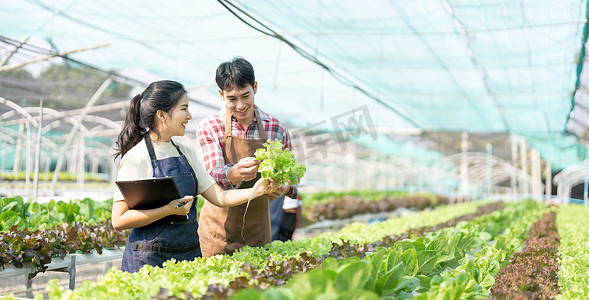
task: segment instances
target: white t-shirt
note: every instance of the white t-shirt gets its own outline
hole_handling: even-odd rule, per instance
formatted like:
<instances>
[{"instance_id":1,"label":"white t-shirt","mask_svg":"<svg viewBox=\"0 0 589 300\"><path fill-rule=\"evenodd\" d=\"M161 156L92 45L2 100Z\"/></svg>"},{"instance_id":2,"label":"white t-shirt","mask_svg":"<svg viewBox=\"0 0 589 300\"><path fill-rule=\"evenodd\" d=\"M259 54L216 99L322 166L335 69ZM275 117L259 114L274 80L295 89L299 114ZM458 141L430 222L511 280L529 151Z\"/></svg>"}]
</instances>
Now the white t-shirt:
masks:
<instances>
[{"instance_id":1,"label":"white t-shirt","mask_svg":"<svg viewBox=\"0 0 589 300\"><path fill-rule=\"evenodd\" d=\"M116 180L132 180L148 178L153 178L153 168L144 138L139 143L130 149L121 159ZM174 140L174 142L186 157L190 165L194 171L198 181L197 194L200 194L216 183L214 180L206 170L197 157L194 149L192 149ZM158 142L152 141L156 159L160 160L165 158L179 156L177 149L171 142ZM124 198L119 189L115 186L113 201L122 201Z\"/></svg>"}]
</instances>

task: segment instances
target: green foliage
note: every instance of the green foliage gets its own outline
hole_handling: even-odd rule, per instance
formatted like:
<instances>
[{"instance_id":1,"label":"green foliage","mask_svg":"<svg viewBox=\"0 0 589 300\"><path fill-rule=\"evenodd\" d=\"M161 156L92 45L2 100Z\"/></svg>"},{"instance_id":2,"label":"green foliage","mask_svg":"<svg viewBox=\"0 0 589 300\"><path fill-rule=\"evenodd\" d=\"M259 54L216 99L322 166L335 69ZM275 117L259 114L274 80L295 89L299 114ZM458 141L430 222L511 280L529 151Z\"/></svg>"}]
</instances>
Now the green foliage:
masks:
<instances>
[{"instance_id":1,"label":"green foliage","mask_svg":"<svg viewBox=\"0 0 589 300\"><path fill-rule=\"evenodd\" d=\"M43 272L54 256L64 257L68 253L82 252L87 253L93 250L101 253L102 249L123 246L126 242L126 234L114 230L110 223L112 201L94 201L88 198L66 202L53 200L42 204L30 201L25 201L21 196L0 199L0 239L0 267L10 264L20 268L26 262L31 262L31 271L29 278L33 277L39 272Z\"/></svg>"},{"instance_id":2,"label":"green foliage","mask_svg":"<svg viewBox=\"0 0 589 300\"><path fill-rule=\"evenodd\" d=\"M20 171L14 174L8 173L4 174L4 180L9 181L22 181L26 180L26 171ZM60 172L58 177L58 181L77 181L77 174L73 173L65 172ZM95 175L88 173L84 173L84 180L87 182L105 182L108 181ZM54 172L47 173L39 173L39 180L49 181L52 180ZM32 179L34 178L34 173L29 173L29 178Z\"/></svg>"},{"instance_id":3,"label":"green foliage","mask_svg":"<svg viewBox=\"0 0 589 300\"><path fill-rule=\"evenodd\" d=\"M589 220L589 207L581 205L560 206L557 216L556 221L558 232L560 236L560 244L558 249L560 268L558 273L559 283L558 283L561 293L556 299L589 299L589 265L589 227L586 222Z\"/></svg>"},{"instance_id":4,"label":"green foliage","mask_svg":"<svg viewBox=\"0 0 589 300\"><path fill-rule=\"evenodd\" d=\"M126 243L126 235L118 231L114 231L108 220L99 224L93 225L86 225L79 222L70 224L64 223L60 226L56 226L50 229L42 229L30 230L26 228L23 230L18 230L16 224L7 232L0 232L0 268L4 268L9 264L21 269L26 262L30 262L31 266L30 268L29 279L33 277L39 272L44 272L47 268L47 264L51 263L54 257L59 257L64 258L67 253L88 253L95 249L100 254L103 248L110 248L122 246Z\"/></svg>"},{"instance_id":5,"label":"green foliage","mask_svg":"<svg viewBox=\"0 0 589 300\"><path fill-rule=\"evenodd\" d=\"M366 198L359 193L355 193L357 196L348 195L342 192L343 197L335 198L329 202L314 204L304 203L303 210L303 214L304 224L307 225L325 220L338 220L350 218L356 215L394 211L399 208L422 210L429 207L434 207L441 204L447 204L447 198L440 198L444 201L435 201L430 197L417 195L395 196L395 193L380 192L379 194L369 193Z\"/></svg>"},{"instance_id":6,"label":"green foliage","mask_svg":"<svg viewBox=\"0 0 589 300\"><path fill-rule=\"evenodd\" d=\"M267 148L260 148L255 151L256 160L262 160L262 161L258 169L261 174L262 178L272 178L277 180L280 185L287 183L293 185L297 184L298 180L303 177L306 171L306 167L295 160L294 155L290 149L284 147L284 145L279 140L271 141L269 140L263 145Z\"/></svg>"},{"instance_id":7,"label":"green foliage","mask_svg":"<svg viewBox=\"0 0 589 300\"><path fill-rule=\"evenodd\" d=\"M527 231L545 210L542 205L532 202L507 204L505 209L462 222L455 226L402 240L393 245L368 252L364 258L348 257L341 260L330 258L324 260L321 268L295 275L282 287L262 291L247 289L238 293L234 299L400 299L414 298L423 299L470 299L489 296L488 290L494 283L494 275L520 247ZM103 298L121 299L125 297L148 299L160 293L163 286L172 297L184 299L190 296L199 297L205 294L210 284L227 285L238 277L247 275L241 268L246 261L259 268L270 264L275 271L280 262L308 251L317 257L330 252L326 244L340 239L362 241L380 239L384 231L393 232L403 232L411 227L438 223L444 219L451 219L452 214L459 215L480 205L469 203L445 207L435 210L362 227L353 226L354 230L349 230L334 234L323 234L315 238L288 242L274 242L263 247L244 247L231 256L224 255L197 259L191 262L167 261L164 268L147 266L132 274L113 269L97 282L85 282L73 291L49 288L50 296L70 299ZM247 276L241 282L247 283Z\"/></svg>"},{"instance_id":8,"label":"green foliage","mask_svg":"<svg viewBox=\"0 0 589 300\"><path fill-rule=\"evenodd\" d=\"M543 210L536 204L524 203L509 206L502 211L498 211L461 223L456 226L428 233L424 236L403 240L388 248L379 248L376 252L370 253L363 259L352 257L338 261L334 258L324 259L322 268L294 275L283 288L272 289L272 293L283 295L296 294L299 299L347 299L348 295L370 299L405 299L417 297L419 299L470 299L489 296L488 290L494 283L494 276L517 248L512 246L520 244L531 224L536 221ZM268 299L266 292L253 292L245 290L238 295L254 295L260 299ZM505 241L517 238L521 242L509 243Z\"/></svg>"},{"instance_id":9,"label":"green foliage","mask_svg":"<svg viewBox=\"0 0 589 300\"><path fill-rule=\"evenodd\" d=\"M481 218L470 227L463 227L462 232L474 232L471 248L465 248L463 243L458 243L457 248L466 250L466 255L458 261L458 266L433 275L430 284L430 288L416 298L420 300L431 299L470 299L489 296L489 290L495 283L494 277L502 266L506 265L514 252L518 250L532 224L538 220L545 210L542 206L534 201L527 201L516 205L508 206L504 211L492 213ZM493 234L500 231L501 235Z\"/></svg>"},{"instance_id":10,"label":"green foliage","mask_svg":"<svg viewBox=\"0 0 589 300\"><path fill-rule=\"evenodd\" d=\"M26 70L27 69L25 69L21 68L2 72L2 77L18 79L22 79L31 80L33 79L33 75ZM0 92L2 87L0 85Z\"/></svg>"},{"instance_id":11,"label":"green foliage","mask_svg":"<svg viewBox=\"0 0 589 300\"><path fill-rule=\"evenodd\" d=\"M386 197L406 196L410 194L405 191L357 191L335 192L330 191L328 192L304 193L302 196L302 201L307 205L312 205L336 201L340 198L347 196L355 196L360 197L367 201L378 201Z\"/></svg>"},{"instance_id":12,"label":"green foliage","mask_svg":"<svg viewBox=\"0 0 589 300\"><path fill-rule=\"evenodd\" d=\"M411 229L426 226L432 226L449 220L459 216L475 212L479 206L484 204L480 202L470 202L459 205L450 205L442 206L434 210L423 212L415 216L409 216L401 218L392 218L382 222L370 224L356 222L348 225L338 232L334 234L334 240L339 239L344 239L359 243L370 243L381 240L386 236L391 235L399 235Z\"/></svg>"},{"instance_id":13,"label":"green foliage","mask_svg":"<svg viewBox=\"0 0 589 300\"><path fill-rule=\"evenodd\" d=\"M81 200L71 200L68 202L51 200L50 202L41 204L36 202L26 201L20 196L5 198L0 199L0 213L1 231L6 232L12 227L16 225L18 230L22 230L26 228L33 229L46 229L61 225L63 223L82 222L88 224L95 224L109 220L111 216L112 206L112 201L94 201L88 198Z\"/></svg>"},{"instance_id":14,"label":"green foliage","mask_svg":"<svg viewBox=\"0 0 589 300\"><path fill-rule=\"evenodd\" d=\"M79 108L83 107L88 100L107 78L108 74L96 71L77 64L72 62L64 64L54 64L49 67L40 74L37 80L47 83L41 85L40 93L46 98L45 107L61 110ZM102 95L103 98L111 97L128 98L132 87L123 83L113 82Z\"/></svg>"},{"instance_id":15,"label":"green foliage","mask_svg":"<svg viewBox=\"0 0 589 300\"><path fill-rule=\"evenodd\" d=\"M139 273L126 273L114 268L98 281L94 282L84 282L73 291L59 289L50 291L50 298L87 299L121 299L136 298L149 299L160 292L160 288L166 288L171 295L185 299L187 291L192 297L201 297L206 294L209 285L216 284L226 286L240 276L246 276L246 272L240 271L243 264L247 262L256 267L263 267L270 261L283 261L293 257L301 257L301 253L306 252L315 257L319 257L330 252L332 243L336 241L341 243L340 236L329 234L323 234L311 239L305 239L287 242L275 241L262 247L243 247L230 256L226 255L220 255L207 258L198 258L191 262L184 261L180 262L168 261L165 268L144 267ZM383 227L374 235L382 237L383 232L387 231L393 233L408 227L408 225L401 226L398 224L409 224L434 223L438 220L446 220L455 216L475 211L481 203L466 203L442 208L427 213L406 215L405 217L392 219L384 227L380 222L372 225ZM236 295L237 299L300 299L298 291L279 289L271 289L261 295L256 291L249 291ZM364 295L369 298L375 295L372 291L347 291L338 296L343 298ZM419 280L407 278L399 289L399 293L409 291ZM358 240L353 232L345 239ZM369 227L359 233L364 235L372 231ZM389 265L395 266L392 260ZM376 265L373 263L373 272Z\"/></svg>"}]
</instances>

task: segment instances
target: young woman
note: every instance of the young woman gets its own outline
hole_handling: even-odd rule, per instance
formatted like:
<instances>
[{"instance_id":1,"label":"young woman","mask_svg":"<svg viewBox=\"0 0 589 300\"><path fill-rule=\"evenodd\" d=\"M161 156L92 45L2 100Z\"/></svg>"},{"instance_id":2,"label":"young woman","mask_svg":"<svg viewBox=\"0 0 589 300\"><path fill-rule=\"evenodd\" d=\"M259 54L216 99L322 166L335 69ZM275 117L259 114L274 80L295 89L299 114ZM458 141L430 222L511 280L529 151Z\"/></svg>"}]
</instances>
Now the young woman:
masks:
<instances>
[{"instance_id":1,"label":"young woman","mask_svg":"<svg viewBox=\"0 0 589 300\"><path fill-rule=\"evenodd\" d=\"M194 199L199 193L209 202L220 207L240 205L248 201L251 189L225 191L218 186L198 160L193 150L180 143L172 141L172 136L184 136L187 122L193 117L188 110L189 103L186 90L180 83L172 81L158 81L150 84L142 94L137 95L131 100L123 126L117 142L117 151L114 158L121 156L118 172L117 180L129 180L156 177L173 177L183 198L174 200L168 204L159 208L142 210L129 209L119 189L115 189L112 217L113 227L118 230L132 228L124 253L121 269L128 272L136 272L144 265L162 266L164 261L173 258L177 260L190 260L201 256ZM253 198L274 192L278 186L274 180L269 186L253 195ZM188 215L187 221L170 221L170 215Z\"/></svg>"}]
</instances>

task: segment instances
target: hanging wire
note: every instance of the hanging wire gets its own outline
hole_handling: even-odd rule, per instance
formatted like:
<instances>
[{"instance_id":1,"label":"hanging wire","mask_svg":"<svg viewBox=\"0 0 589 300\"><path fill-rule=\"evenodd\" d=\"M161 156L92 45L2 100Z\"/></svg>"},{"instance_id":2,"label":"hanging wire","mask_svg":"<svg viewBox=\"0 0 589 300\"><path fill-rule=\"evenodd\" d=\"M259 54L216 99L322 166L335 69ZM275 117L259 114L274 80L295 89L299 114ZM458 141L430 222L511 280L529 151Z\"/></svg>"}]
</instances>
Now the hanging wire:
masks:
<instances>
[{"instance_id":1,"label":"hanging wire","mask_svg":"<svg viewBox=\"0 0 589 300\"><path fill-rule=\"evenodd\" d=\"M417 124L415 120L405 112L403 112L387 103L360 86L337 71L333 69L313 55L304 50L294 43L272 29L231 2L227 0L217 0L220 4L241 21L258 32L280 40L285 43L304 58L316 64L330 73L332 76L345 85L349 86L361 92L365 95L394 112L403 119L413 125L422 129L424 128L421 125ZM263 28L260 28L252 24L239 15L234 9L252 20Z\"/></svg>"}]
</instances>

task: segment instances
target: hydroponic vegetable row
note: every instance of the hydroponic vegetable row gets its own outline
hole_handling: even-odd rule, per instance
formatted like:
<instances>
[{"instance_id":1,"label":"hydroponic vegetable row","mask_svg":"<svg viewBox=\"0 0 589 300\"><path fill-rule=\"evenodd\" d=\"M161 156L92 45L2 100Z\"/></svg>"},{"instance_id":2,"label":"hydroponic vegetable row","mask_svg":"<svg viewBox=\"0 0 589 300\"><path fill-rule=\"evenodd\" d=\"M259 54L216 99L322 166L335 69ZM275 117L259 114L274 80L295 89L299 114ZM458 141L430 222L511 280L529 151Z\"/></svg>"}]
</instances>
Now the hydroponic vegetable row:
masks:
<instances>
[{"instance_id":1,"label":"hydroponic vegetable row","mask_svg":"<svg viewBox=\"0 0 589 300\"><path fill-rule=\"evenodd\" d=\"M507 265L500 270L496 277L496 285L491 289L491 293L495 298L506 299L522 298L529 299L552 299L559 293L557 272L559 266L556 253L559 245L559 237L556 228L554 212L550 212L543 215L532 227L528 234L529 238L526 240L524 250L514 254Z\"/></svg>"},{"instance_id":2,"label":"hydroponic vegetable row","mask_svg":"<svg viewBox=\"0 0 589 300\"><path fill-rule=\"evenodd\" d=\"M522 294L544 298L579 299L587 297L589 247L589 229L578 220L589 220L589 208L575 205L548 208L531 200L521 203L467 203L440 207L436 209L372 224L351 224L339 232L322 234L312 239L272 243L260 248L245 247L231 256L219 256L197 259L191 262L167 262L164 268L144 267L137 274L126 273L114 268L95 282L86 281L73 291L60 287L56 281L49 282L47 288L50 298L84 299L89 298L125 299L129 298L148 299L192 298L219 299L231 297L237 299L314 299L318 297L349 299L365 298L466 299L485 297L514 298Z\"/></svg>"},{"instance_id":3,"label":"hydroponic vegetable row","mask_svg":"<svg viewBox=\"0 0 589 300\"><path fill-rule=\"evenodd\" d=\"M558 251L560 267L558 274L559 280L559 285L561 294L556 297L559 299L589 299L589 225L587 222L589 219L589 207L579 205L561 206L556 219L557 228L560 236L560 243Z\"/></svg>"},{"instance_id":4,"label":"hydroponic vegetable row","mask_svg":"<svg viewBox=\"0 0 589 300\"><path fill-rule=\"evenodd\" d=\"M316 269L294 276L285 287L273 288L263 292L253 289L245 290L237 295L236 299L260 298L265 299L313 299L321 296L342 299L377 299L381 297L398 298L411 298L417 295L419 299L442 298L457 299L460 294L473 295L484 295L493 284L493 266L500 264L502 260L519 246L519 237L523 236L540 211L528 203L507 207L503 210L493 212L472 220L460 223L456 226L429 233L425 236L400 241L391 247L384 247L364 258L353 257L338 261L334 258L324 260L321 269Z\"/></svg>"},{"instance_id":5,"label":"hydroponic vegetable row","mask_svg":"<svg viewBox=\"0 0 589 300\"><path fill-rule=\"evenodd\" d=\"M31 263L29 277L33 277L39 272L43 272L54 257L64 258L67 253L88 253L94 250L99 253L105 248L116 248L126 245L126 232L122 233L114 230L110 224L112 201L94 201L88 198L81 200L50 202L42 204L24 201L22 197L13 197L0 199L1 242L0 247L0 267L5 268L7 264L21 269L27 261ZM401 207L422 209L438 205L439 201L432 195L411 196L388 192L355 192L353 199L358 204L372 203L377 206L367 206L382 211L388 211ZM336 204L340 209L333 209L341 215L351 216L368 212L362 205L351 205L345 209ZM331 205L352 196L340 193L336 196L323 204ZM315 206L305 207L305 215L314 216L324 212L324 209L315 209ZM203 199L199 197L198 208L202 207Z\"/></svg>"},{"instance_id":6,"label":"hydroponic vegetable row","mask_svg":"<svg viewBox=\"0 0 589 300\"><path fill-rule=\"evenodd\" d=\"M286 261L268 261L263 269L248 265L242 268L250 277L239 277L228 286L218 285L210 285L206 296L218 299L218 295L227 296L233 295L235 291L250 287L254 287L264 289L273 286L281 286L292 276L297 273L304 272L313 268L319 268L324 260L328 258L334 258L338 260L343 260L349 257L356 257L363 258L369 253L375 252L382 247L391 247L398 241L402 240L411 236L418 237L439 229L453 226L462 221L470 220L498 209L504 208L500 202L492 204L478 207L476 212L460 216L433 226L426 226L418 228L412 228L399 235L394 235L386 236L376 242L360 244L354 244L342 239L340 244L332 242L332 248L330 252L321 256L317 259L310 257L304 252L301 254L299 259L291 258Z\"/></svg>"},{"instance_id":7,"label":"hydroponic vegetable row","mask_svg":"<svg viewBox=\"0 0 589 300\"><path fill-rule=\"evenodd\" d=\"M21 269L25 263L30 262L29 279L34 277L38 272L43 272L47 269L47 265L56 257L64 258L68 253L88 253L95 251L100 254L104 248L108 249L124 246L126 242L126 234L113 229L110 222L112 203L94 201L89 198L67 202L59 201L52 201L42 204L24 201L22 197L0 198L0 220L2 224L2 232L0 232L0 266L3 270L8 264Z\"/></svg>"},{"instance_id":8,"label":"hydroponic vegetable row","mask_svg":"<svg viewBox=\"0 0 589 300\"><path fill-rule=\"evenodd\" d=\"M160 292L160 288L164 287L169 290L171 294L184 298L187 292L194 297L199 297L205 294L210 284L220 284L227 285L237 277L248 275L241 268L245 261L259 268L265 267L269 255L272 261L283 261L293 257L297 257L303 252L310 252L315 258L330 252L332 248L332 242L341 242L341 238L359 243L372 242L382 239L385 235L400 234L411 228L435 225L452 219L459 216L475 212L480 203L467 203L453 206L445 206L433 211L408 216L370 225L371 230L360 229L355 234L353 228L348 232L341 232L337 234L323 234L313 239L308 239L286 242L274 242L263 248L257 248L245 247L231 256L215 256L211 258L199 258L192 262L167 262L164 268L154 268L150 266L146 266L137 273L126 273L116 269L112 269L102 278L95 282L85 282L73 291L66 290L57 286L57 282L50 284L48 288L52 297L66 297L76 299L82 299L90 297L101 298L115 298L122 299L128 297L147 299Z\"/></svg>"},{"instance_id":9,"label":"hydroponic vegetable row","mask_svg":"<svg viewBox=\"0 0 589 300\"><path fill-rule=\"evenodd\" d=\"M16 225L18 231L28 227L29 230L38 229L47 229L67 223L82 222L86 224L97 224L109 220L111 216L112 202L108 201L94 201L88 198L66 202L52 200L47 203L40 204L36 202L24 201L22 197L16 196L17 197L0 198L0 218L1 226L0 231L6 232L11 228Z\"/></svg>"},{"instance_id":10,"label":"hydroponic vegetable row","mask_svg":"<svg viewBox=\"0 0 589 300\"><path fill-rule=\"evenodd\" d=\"M376 193L355 193L349 194L335 193L329 198L320 202L314 198L309 198L313 201L310 204L304 201L305 205L303 211L306 225L325 220L332 220L348 218L358 214L393 211L398 208L414 208L420 210L433 207L444 204L448 204L448 198L432 195L405 195L397 193L390 193L382 192Z\"/></svg>"}]
</instances>

